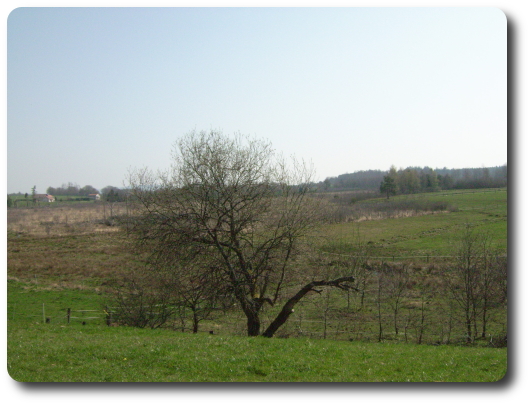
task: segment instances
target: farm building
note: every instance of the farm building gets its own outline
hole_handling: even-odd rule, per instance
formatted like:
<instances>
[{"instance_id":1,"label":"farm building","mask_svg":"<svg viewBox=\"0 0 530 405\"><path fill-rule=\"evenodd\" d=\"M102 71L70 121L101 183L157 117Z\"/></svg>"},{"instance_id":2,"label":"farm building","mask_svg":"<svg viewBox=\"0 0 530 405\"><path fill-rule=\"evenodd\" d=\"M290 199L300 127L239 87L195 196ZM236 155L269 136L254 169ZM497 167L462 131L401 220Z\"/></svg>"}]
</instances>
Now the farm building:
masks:
<instances>
[{"instance_id":1,"label":"farm building","mask_svg":"<svg viewBox=\"0 0 530 405\"><path fill-rule=\"evenodd\" d=\"M89 194L88 197L93 200L100 200L101 196L100 198L100 194Z\"/></svg>"},{"instance_id":2,"label":"farm building","mask_svg":"<svg viewBox=\"0 0 530 405\"><path fill-rule=\"evenodd\" d=\"M33 197L34 200L40 202L50 202L50 203L55 201L55 197L49 194L35 194Z\"/></svg>"}]
</instances>

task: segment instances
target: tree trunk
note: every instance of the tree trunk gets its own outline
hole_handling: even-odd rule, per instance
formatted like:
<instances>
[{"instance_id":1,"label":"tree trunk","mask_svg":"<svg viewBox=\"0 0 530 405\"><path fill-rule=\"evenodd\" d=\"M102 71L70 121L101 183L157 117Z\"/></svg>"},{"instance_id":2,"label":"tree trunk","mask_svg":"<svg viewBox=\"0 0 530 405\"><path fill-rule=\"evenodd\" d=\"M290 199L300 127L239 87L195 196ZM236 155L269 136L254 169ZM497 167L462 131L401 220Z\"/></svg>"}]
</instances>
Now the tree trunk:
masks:
<instances>
[{"instance_id":1,"label":"tree trunk","mask_svg":"<svg viewBox=\"0 0 530 405\"><path fill-rule=\"evenodd\" d=\"M379 329L378 342L381 342L383 339L383 332L382 313L381 309L382 277L382 273L381 273L378 279L378 286L377 303L378 315Z\"/></svg>"},{"instance_id":2,"label":"tree trunk","mask_svg":"<svg viewBox=\"0 0 530 405\"><path fill-rule=\"evenodd\" d=\"M470 344L472 340L471 337L472 332L471 331L471 323L468 321L467 320L466 326L467 328L466 343Z\"/></svg>"},{"instance_id":3,"label":"tree trunk","mask_svg":"<svg viewBox=\"0 0 530 405\"><path fill-rule=\"evenodd\" d=\"M242 309L245 314L247 318L247 332L248 336L259 336L261 324L259 314L261 308L261 304L256 301L250 301L243 298L240 301Z\"/></svg>"},{"instance_id":4,"label":"tree trunk","mask_svg":"<svg viewBox=\"0 0 530 405\"><path fill-rule=\"evenodd\" d=\"M193 333L198 333L199 325L199 320L196 312L194 310L193 315Z\"/></svg>"},{"instance_id":5,"label":"tree trunk","mask_svg":"<svg viewBox=\"0 0 530 405\"><path fill-rule=\"evenodd\" d=\"M252 313L247 313L247 330L248 336L258 336L260 333L260 321L258 313L254 312Z\"/></svg>"},{"instance_id":6,"label":"tree trunk","mask_svg":"<svg viewBox=\"0 0 530 405\"><path fill-rule=\"evenodd\" d=\"M263 334L264 337L272 337L281 326L287 321L289 317L294 311L294 307L308 292L313 291L318 292L320 291L314 290L315 287L324 286L330 286L339 288L345 290L354 289L354 287L343 283L350 282L354 282L356 278L349 276L351 277L344 277L329 281L313 281L305 286L286 302L282 309Z\"/></svg>"},{"instance_id":7,"label":"tree trunk","mask_svg":"<svg viewBox=\"0 0 530 405\"><path fill-rule=\"evenodd\" d=\"M486 329L488 319L487 316L487 302L484 303L482 318L482 332L481 337L484 338L486 337Z\"/></svg>"}]
</instances>

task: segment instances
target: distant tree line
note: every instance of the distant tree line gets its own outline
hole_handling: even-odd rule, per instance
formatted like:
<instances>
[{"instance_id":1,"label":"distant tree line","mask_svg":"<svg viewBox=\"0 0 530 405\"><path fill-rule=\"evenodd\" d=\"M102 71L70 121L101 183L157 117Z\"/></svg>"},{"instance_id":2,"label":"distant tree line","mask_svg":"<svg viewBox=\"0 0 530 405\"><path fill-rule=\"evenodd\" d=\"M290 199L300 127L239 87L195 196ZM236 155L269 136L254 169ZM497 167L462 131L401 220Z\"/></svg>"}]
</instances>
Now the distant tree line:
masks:
<instances>
[{"instance_id":1,"label":"distant tree line","mask_svg":"<svg viewBox=\"0 0 530 405\"><path fill-rule=\"evenodd\" d=\"M101 196L101 200L111 202L120 202L125 201L126 193L127 191L114 186L107 186L99 190L90 185L88 185L81 187L77 184L69 182L70 183L64 184L60 187L47 187L47 194L56 196L79 197L87 197L92 194L98 194Z\"/></svg>"},{"instance_id":2,"label":"distant tree line","mask_svg":"<svg viewBox=\"0 0 530 405\"><path fill-rule=\"evenodd\" d=\"M68 183L56 188L51 186L47 188L47 194L58 196L58 195L63 196L77 196L86 197L91 194L99 194L99 191L91 185L87 185L81 188L77 184L69 182Z\"/></svg>"},{"instance_id":3,"label":"distant tree line","mask_svg":"<svg viewBox=\"0 0 530 405\"><path fill-rule=\"evenodd\" d=\"M389 171L372 170L343 174L336 177L329 177L316 185L319 191L371 190L379 190L388 196L395 194L409 194L432 191L456 189L493 188L507 186L507 164L501 166L477 168L451 169L433 169L429 167L409 167L397 170L393 165Z\"/></svg>"},{"instance_id":4,"label":"distant tree line","mask_svg":"<svg viewBox=\"0 0 530 405\"><path fill-rule=\"evenodd\" d=\"M111 202L124 202L126 199L127 194L127 190L112 186L105 186L101 191L101 197L104 201Z\"/></svg>"}]
</instances>

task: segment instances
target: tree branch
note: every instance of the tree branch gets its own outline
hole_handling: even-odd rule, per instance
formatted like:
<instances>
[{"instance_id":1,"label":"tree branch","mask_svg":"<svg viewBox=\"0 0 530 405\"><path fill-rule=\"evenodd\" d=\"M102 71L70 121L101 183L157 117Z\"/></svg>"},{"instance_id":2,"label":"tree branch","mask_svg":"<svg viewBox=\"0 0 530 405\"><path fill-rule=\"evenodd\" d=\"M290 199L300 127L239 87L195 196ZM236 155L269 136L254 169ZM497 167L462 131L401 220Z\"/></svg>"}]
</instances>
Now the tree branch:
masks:
<instances>
[{"instance_id":1,"label":"tree branch","mask_svg":"<svg viewBox=\"0 0 530 405\"><path fill-rule=\"evenodd\" d=\"M314 287L328 286L338 288L345 291L352 290L358 290L354 286L349 284L355 282L355 277L351 276L347 276L331 280L312 281L303 287L291 298L285 304L280 312L262 335L266 337L272 337L277 330L285 323L290 315L294 312L293 308L306 294L312 291L319 292Z\"/></svg>"}]
</instances>

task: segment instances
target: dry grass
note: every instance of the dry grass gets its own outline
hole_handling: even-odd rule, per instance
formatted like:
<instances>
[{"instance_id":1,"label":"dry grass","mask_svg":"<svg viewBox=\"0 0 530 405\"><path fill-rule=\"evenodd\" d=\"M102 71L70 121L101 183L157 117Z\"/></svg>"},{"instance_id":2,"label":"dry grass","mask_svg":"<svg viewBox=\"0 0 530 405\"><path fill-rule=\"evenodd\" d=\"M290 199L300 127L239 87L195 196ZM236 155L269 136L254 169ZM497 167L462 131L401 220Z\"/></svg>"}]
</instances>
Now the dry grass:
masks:
<instances>
[{"instance_id":1,"label":"dry grass","mask_svg":"<svg viewBox=\"0 0 530 405\"><path fill-rule=\"evenodd\" d=\"M126 205L118 203L111 204L101 203L79 203L81 204L61 205L51 205L33 208L19 208L7 210L7 231L22 234L27 234L35 236L61 236L77 234L84 234L98 232L115 232L117 228L106 226L108 219L114 216L122 215L126 213Z\"/></svg>"},{"instance_id":2,"label":"dry grass","mask_svg":"<svg viewBox=\"0 0 530 405\"><path fill-rule=\"evenodd\" d=\"M8 264L8 276L16 278L22 281L51 286L58 288L83 288L91 286L105 286L108 280L120 276L141 265L141 259L133 254L129 246L131 241L118 233L106 233L60 236L33 236L15 235L8 238L7 250Z\"/></svg>"},{"instance_id":3,"label":"dry grass","mask_svg":"<svg viewBox=\"0 0 530 405\"><path fill-rule=\"evenodd\" d=\"M70 206L61 206L8 210L7 215L8 241L7 245L8 267L8 277L34 283L43 287L56 289L71 288L83 289L98 286L105 286L107 280L117 277L141 265L141 259L132 253L130 246L131 241L115 226L110 226L111 212L109 204L78 204ZM125 214L125 205L114 204L112 211L113 216Z\"/></svg>"},{"instance_id":4,"label":"dry grass","mask_svg":"<svg viewBox=\"0 0 530 405\"><path fill-rule=\"evenodd\" d=\"M381 212L375 212L359 214L355 216L346 217L343 221L346 222L358 222L378 220L389 219L414 217L426 215L432 215L436 213L446 213L450 211L422 211L406 210L401 211L396 211L391 213Z\"/></svg>"}]
</instances>

